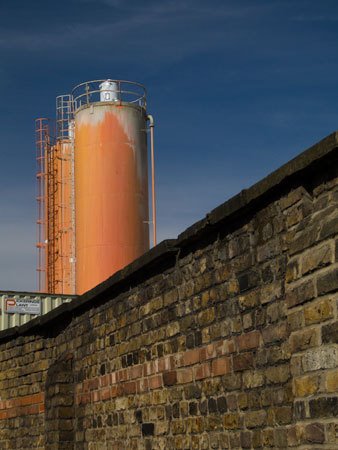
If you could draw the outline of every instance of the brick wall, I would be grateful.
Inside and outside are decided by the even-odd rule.
[[[165,242],[87,294],[20,328],[0,333],[0,449],[165,449],[336,448],[337,378],[338,220],[338,178],[337,135],[333,134],[256,185],[220,206],[173,241]]]

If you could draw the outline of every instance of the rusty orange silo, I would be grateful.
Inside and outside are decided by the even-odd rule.
[[[54,132],[47,119],[38,119],[36,123],[38,201],[38,290],[56,294],[81,294],[89,290],[141,255],[149,249],[149,223],[153,224],[153,242],[156,246],[156,217],[154,172],[153,117],[146,112],[146,97],[144,87],[138,83],[108,79],[88,82],[78,85],[71,94],[58,96],[56,103],[56,126]],[[152,180],[152,221],[149,222],[147,132],[150,131]]]
[[[49,207],[50,216],[48,220],[49,227],[48,236],[49,286],[49,291],[58,294],[73,294],[75,291],[73,260],[73,252],[72,245],[73,231],[72,212],[73,208],[72,193],[72,145],[69,139],[58,139],[52,149],[52,155],[49,173],[54,172],[55,181],[51,183],[52,192],[48,196],[49,201],[54,200]]]
[[[47,292],[53,294],[75,294],[75,257],[74,234],[75,230],[74,191],[73,124],[72,115],[73,103],[71,95],[57,96],[56,109],[56,126],[52,126],[48,119],[36,119],[37,164],[38,168],[37,174],[38,232],[38,240],[37,244],[38,252],[38,288],[40,292]]]
[[[75,220],[76,226],[75,243],[76,265],[76,293],[80,294],[89,290],[138,257],[149,249],[149,218],[148,195],[147,119],[144,87],[135,83],[106,80],[99,80],[80,84],[73,90],[75,134],[74,153],[75,167]]]

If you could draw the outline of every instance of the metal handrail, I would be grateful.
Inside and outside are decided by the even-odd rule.
[[[117,92],[117,103],[123,103],[136,104],[146,109],[146,88],[140,83],[123,80],[102,79],[100,80],[93,80],[82,83],[74,87],[72,94],[75,111],[82,106],[88,104],[100,101],[100,94],[104,92],[111,92],[100,88],[99,85],[104,82],[109,81],[116,83],[117,87],[116,94]]]

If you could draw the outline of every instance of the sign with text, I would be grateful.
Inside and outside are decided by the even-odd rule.
[[[23,314],[41,315],[41,301],[40,299],[18,298],[9,297],[5,299],[5,307],[6,313],[10,314],[14,313]]]

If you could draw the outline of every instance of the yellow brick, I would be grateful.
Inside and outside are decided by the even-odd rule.
[[[305,377],[301,377],[294,380],[294,393],[296,397],[306,397],[311,395],[315,393],[318,389],[319,379],[318,381],[318,376],[303,376]]]
[[[208,306],[209,301],[210,299],[210,295],[209,291],[206,291],[202,293],[201,302],[201,306],[204,307]]]
[[[331,301],[330,299],[326,299],[309,306],[304,311],[305,322],[307,325],[315,323],[322,322],[331,318],[333,314]]]
[[[327,392],[337,392],[338,390],[338,369],[337,369],[326,374],[326,388]]]
[[[228,288],[228,292],[231,294],[238,294],[238,288],[239,290],[238,281],[233,279],[229,281]]]
[[[229,413],[224,416],[224,428],[227,429],[234,429],[239,428],[239,424],[240,420],[239,419],[239,415],[234,413]]]

